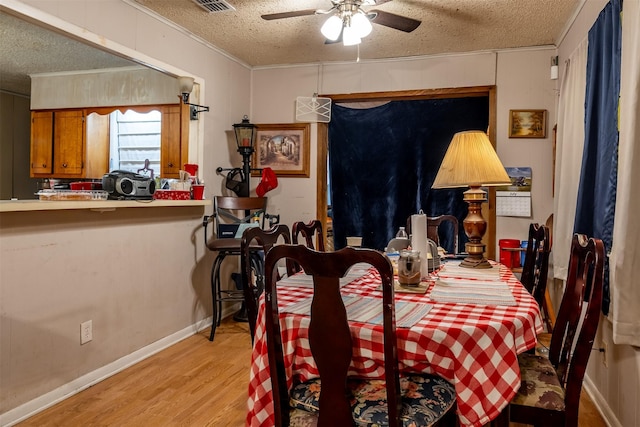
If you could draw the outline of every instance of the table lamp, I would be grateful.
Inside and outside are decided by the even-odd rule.
[[[481,241],[486,231],[486,222],[482,215],[481,208],[483,202],[487,201],[486,192],[480,187],[508,185],[511,181],[505,169],[497,155],[486,133],[479,131],[464,131],[454,135],[442,162],[432,187],[433,189],[448,188],[470,187],[464,194],[464,201],[468,203],[468,214],[463,223],[464,229],[469,241],[465,246],[468,256],[461,262],[461,266],[469,268],[492,268],[484,256],[485,246]]]

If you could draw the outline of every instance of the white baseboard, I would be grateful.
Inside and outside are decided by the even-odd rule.
[[[585,375],[583,383],[583,389],[589,396],[600,413],[608,427],[623,427],[620,423],[608,404],[589,377]]]
[[[151,344],[76,379],[34,399],[0,415],[0,426],[9,427],[14,425],[99,382],[149,357],[178,342],[195,334],[201,330],[210,327],[213,319],[209,317],[178,331]],[[226,316],[230,310],[226,309],[222,314]]]

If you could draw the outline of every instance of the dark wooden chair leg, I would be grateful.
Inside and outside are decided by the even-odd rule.
[[[509,405],[502,410],[502,412],[495,419],[491,421],[490,426],[493,427],[509,427],[509,418],[510,420],[509,411]]]

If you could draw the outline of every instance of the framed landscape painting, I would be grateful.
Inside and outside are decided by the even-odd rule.
[[[546,138],[546,110],[510,110],[509,125],[509,138]]]
[[[261,169],[269,166],[277,176],[290,177],[309,177],[310,169],[310,123],[297,123],[293,124],[257,124],[255,152],[252,158],[252,169]],[[252,171],[252,176],[260,176],[260,171]]]

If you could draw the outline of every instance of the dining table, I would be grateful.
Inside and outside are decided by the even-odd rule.
[[[417,286],[407,287],[395,282],[394,295],[396,309],[397,351],[401,374],[426,373],[438,375],[454,385],[456,392],[456,410],[460,426],[481,426],[496,418],[508,404],[520,387],[520,374],[517,355],[535,347],[537,335],[543,328],[539,307],[511,270],[502,264],[491,261],[492,268],[479,270],[461,267],[458,261],[446,261]],[[382,301],[381,281],[378,272],[369,266],[357,264],[341,281],[341,292],[347,311],[353,341],[353,358],[348,375],[371,378],[383,378],[383,336],[381,319]],[[277,295],[288,386],[319,376],[308,342],[309,308],[313,292],[313,279],[302,272],[277,282]],[[264,295],[260,300],[251,361],[246,427],[274,426],[274,413],[265,328]]]

